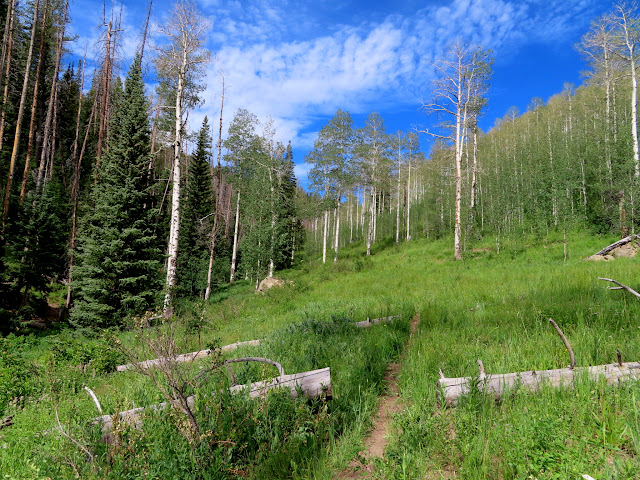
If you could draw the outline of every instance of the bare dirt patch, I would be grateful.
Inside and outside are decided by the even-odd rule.
[[[334,480],[361,479],[371,478],[375,469],[374,459],[383,457],[385,449],[389,441],[389,437],[392,432],[392,419],[394,414],[400,412],[403,406],[399,396],[398,385],[398,377],[403,365],[403,356],[398,362],[390,363],[384,378],[386,386],[386,393],[380,397],[377,411],[373,421],[374,427],[365,440],[365,448],[360,454],[358,459],[351,462],[348,469],[339,472],[334,476]],[[409,342],[405,348],[406,353],[417,330],[420,319],[419,314],[416,314],[411,322]]]

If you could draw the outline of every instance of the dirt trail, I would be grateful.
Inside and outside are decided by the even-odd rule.
[[[392,425],[392,416],[403,408],[398,391],[398,375],[402,369],[404,353],[398,361],[390,364],[384,378],[387,389],[386,393],[380,397],[377,412],[373,420],[374,427],[365,440],[365,449],[359,454],[367,463],[363,463],[360,459],[352,461],[348,468],[336,474],[333,480],[362,479],[372,478],[375,467],[374,458],[381,458],[388,443],[388,434]],[[404,351],[408,351],[420,321],[419,314],[416,314],[412,320],[410,328],[410,336],[409,341]]]

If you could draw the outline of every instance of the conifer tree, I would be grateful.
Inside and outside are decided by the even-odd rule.
[[[211,167],[209,162],[211,143],[210,131],[207,117],[206,116],[199,134],[195,153],[191,159],[189,166],[187,187],[182,210],[181,233],[179,244],[179,250],[181,254],[178,258],[178,292],[183,295],[197,295],[206,288],[206,279],[209,254],[208,248],[210,241],[212,213],[215,208],[211,174]]]
[[[150,132],[147,115],[148,107],[145,97],[139,56],[137,57],[127,77],[121,101],[116,106],[116,113],[112,118],[111,133],[103,159],[101,174],[91,194],[94,206],[88,213],[83,223],[79,240],[78,266],[75,272],[76,284],[74,289],[77,299],[70,320],[77,326],[102,327],[119,323],[124,316],[140,314],[153,306],[161,285],[159,276],[161,264],[161,256],[153,230],[155,212],[150,209],[148,168],[150,147]]]

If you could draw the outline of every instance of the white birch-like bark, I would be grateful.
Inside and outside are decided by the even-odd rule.
[[[335,218],[336,216],[335,225],[335,231],[334,252],[334,263],[337,262],[338,257],[339,245],[339,241],[340,219],[340,191],[338,194],[338,203],[335,210]]]
[[[326,262],[327,241],[328,237],[329,216],[329,212],[327,208],[324,213],[324,221],[323,242],[323,264],[327,263]]]
[[[178,73],[178,81],[176,91],[176,102],[175,106],[176,116],[174,129],[172,183],[172,194],[170,224],[170,232],[168,246],[168,257],[166,283],[166,289],[164,303],[164,311],[168,308],[172,300],[173,291],[176,281],[176,275],[180,218],[181,165],[180,165],[182,153],[182,108],[184,92],[184,82],[186,74],[186,63],[187,59],[186,50],[183,53],[183,60]]]
[[[240,193],[238,190],[237,198],[236,213],[234,231],[234,236],[232,254],[231,268],[230,279],[230,283],[233,283],[235,278],[236,268],[237,253],[238,241],[239,217]]]

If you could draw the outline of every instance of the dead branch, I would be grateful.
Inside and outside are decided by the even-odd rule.
[[[568,351],[570,358],[570,368],[574,370],[576,363],[574,354],[570,344],[560,328],[557,324],[553,319],[549,318],[549,321],[553,326],[562,340],[564,344]]]
[[[99,401],[97,397],[93,391],[88,387],[84,385],[84,390],[87,391],[87,392],[92,399],[99,413],[102,414],[103,412]]]
[[[640,293],[639,293],[630,287],[619,282],[613,279],[598,277],[599,281],[600,280],[611,282],[619,286],[617,287],[609,287],[610,290],[620,290],[622,289],[627,291],[637,297],[640,298]]]

